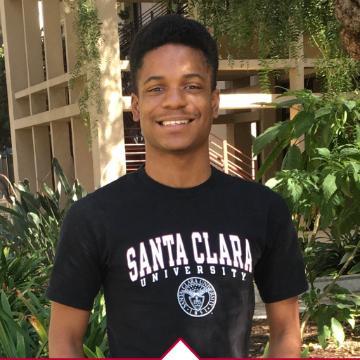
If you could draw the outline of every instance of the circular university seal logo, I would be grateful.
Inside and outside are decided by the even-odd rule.
[[[182,310],[189,315],[195,317],[202,317],[208,315],[214,308],[216,304],[217,299],[217,295],[215,290],[212,284],[208,281],[202,278],[198,277],[190,277],[181,283],[178,289],[177,296],[179,304]]]

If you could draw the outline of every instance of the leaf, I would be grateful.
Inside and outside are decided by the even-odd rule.
[[[357,146],[360,146],[360,124],[357,124],[356,127],[356,142]]]
[[[334,337],[340,346],[341,345],[342,345],[345,339],[345,335],[343,327],[339,321],[336,318],[332,317],[331,320],[331,330]]]
[[[352,161],[349,163],[352,168],[354,176],[355,175],[359,175],[360,171],[360,163],[359,163]]]
[[[356,104],[356,102],[352,100],[347,100],[349,101],[345,101],[344,104],[348,109],[350,112],[355,108]]]
[[[315,119],[317,119],[324,116],[329,115],[332,111],[333,110],[329,107],[324,107],[317,109],[315,112]]]
[[[24,183],[21,183],[15,184],[15,189],[16,187],[19,191],[26,192],[28,191],[28,189],[25,183],[25,180]]]
[[[336,183],[336,179],[335,175],[331,174],[328,174],[325,178],[322,184],[322,188],[324,193],[325,199],[328,201],[335,192],[337,189]]]
[[[283,180],[280,180],[275,178],[271,178],[265,183],[265,187],[266,186],[272,189],[273,188],[281,182]]]
[[[83,350],[86,357],[89,358],[95,358],[97,357],[95,353],[91,350],[84,344],[83,346]]]
[[[101,349],[97,346],[96,347],[96,354],[98,358],[105,358],[105,356]]]
[[[339,188],[340,188],[342,193],[346,196],[352,199],[353,195],[351,188],[351,182],[348,174],[345,178],[343,177],[339,179],[340,181]]]
[[[318,144],[323,147],[327,147],[332,142],[334,135],[332,129],[332,123],[329,121],[328,121],[321,127],[322,128],[315,133],[317,133],[319,137],[318,140]]]
[[[282,125],[279,131],[277,139],[280,143],[281,140],[287,140],[288,144],[290,144],[291,138],[291,134],[293,127],[292,121],[286,121],[282,122]]]
[[[301,111],[293,118],[292,122],[294,127],[293,138],[297,138],[306,133],[314,123],[314,114],[310,112],[305,111]]]
[[[348,117],[348,112],[346,111],[344,111],[343,116],[342,122],[344,126],[347,121]]]
[[[27,291],[27,296],[31,299],[27,300],[23,295],[19,297],[21,297],[24,303],[33,315],[38,317],[39,319],[40,315],[39,312],[35,310],[37,309],[42,309],[44,310],[42,305],[40,301],[31,291]],[[48,314],[47,312],[43,312],[45,313],[45,318],[48,318]],[[42,320],[44,320],[44,317],[42,317]]]
[[[39,201],[37,197],[37,194],[31,194],[30,189],[26,191],[20,191],[21,199],[25,202],[28,209],[33,210],[37,210],[39,207]]]
[[[23,358],[25,358],[27,354],[26,355],[25,344],[25,340],[23,335],[18,332],[16,334],[17,338],[16,353],[16,357]]]
[[[59,179],[59,181],[62,187],[64,188],[65,194],[70,194],[71,192],[71,187],[57,159],[55,158],[54,157],[52,164],[55,172]]]
[[[9,335],[14,334],[18,332],[28,339],[29,342],[32,342],[31,338],[30,338],[28,333],[19,325],[19,323],[14,320],[12,316],[10,316],[0,308],[0,338],[2,341],[2,345],[3,343],[3,337],[1,333],[2,331],[1,327],[2,323],[10,330],[8,331]],[[16,354],[16,348],[12,337],[9,337],[9,342],[8,344],[14,353]],[[13,357],[17,355],[15,355],[10,356]],[[3,327],[3,329],[6,329],[6,328]],[[5,331],[6,334],[6,330]]]
[[[285,107],[287,108],[293,106],[293,105],[302,104],[302,100],[298,98],[293,98],[291,99],[282,101],[282,102],[277,103],[277,107],[283,108]],[[282,96],[288,96],[287,93],[286,95],[282,95],[277,98],[280,98]]]
[[[283,142],[277,144],[275,147],[266,159],[258,171],[256,176],[256,180],[259,180],[264,174],[271,166],[285,148],[288,143],[285,139]]]
[[[349,308],[350,310],[353,306],[352,305],[348,305],[341,303],[336,303],[336,307],[341,310],[343,311],[344,309],[348,309],[350,312]],[[342,301],[346,301],[343,297],[341,300]]]
[[[355,319],[353,318],[348,318],[347,321],[353,330],[355,327]]]
[[[323,326],[318,326],[318,338],[319,342],[323,349],[325,349],[327,345],[327,339],[330,337],[331,333],[330,328],[326,325],[321,325]]]
[[[302,187],[298,183],[293,180],[295,179],[290,178],[287,183],[287,187],[293,202],[294,203],[295,203],[299,200],[301,196],[303,191]]]
[[[1,302],[2,308],[6,314],[12,317],[12,313],[11,308],[6,295],[4,291],[1,291]]]
[[[32,212],[29,212],[28,215],[28,217],[32,224],[33,224],[38,228],[40,227],[41,223],[41,221],[38,215]]]
[[[302,154],[298,146],[294,144],[294,145],[290,146],[284,158],[282,165],[282,169],[285,170],[290,170],[297,169],[301,170],[303,167]]]
[[[339,263],[341,265],[345,263],[350,257],[352,255],[352,251],[348,251],[350,252],[346,252],[341,259]]]
[[[360,153],[359,149],[352,147],[346,147],[342,149],[341,149],[340,153],[341,155],[350,157],[354,156],[358,156]]]
[[[0,211],[3,212],[9,213],[9,214],[14,216],[17,217],[22,218],[23,216],[24,215],[16,211],[11,208],[10,208],[0,205]]]
[[[32,315],[32,316],[29,317],[29,321],[39,336],[42,342],[45,343],[47,342],[47,333],[44,327],[41,323],[36,317]]]
[[[310,352],[310,350],[308,346],[306,344],[304,348],[301,352],[300,357],[303,358],[309,358]]]
[[[316,152],[321,156],[327,158],[331,157],[330,156],[330,150],[327,148],[316,148]]]
[[[358,263],[353,266],[348,270],[348,274],[356,274],[360,273],[360,262]]]
[[[284,123],[276,123],[275,125],[267,129],[261,134],[256,138],[254,139],[253,148],[254,155],[256,155],[260,153],[265,147],[276,139],[283,124]]]
[[[265,346],[263,352],[263,356],[261,357],[267,358],[269,355],[269,341],[268,341]]]
[[[335,283],[331,288],[329,292],[332,294],[336,294],[334,295],[341,297],[339,296],[344,295],[345,300],[347,298],[346,295],[351,294],[350,290]],[[328,288],[329,285],[328,285],[326,286],[325,286],[324,290]]]
[[[1,317],[0,320],[0,338],[1,340],[0,345],[0,349],[2,348],[3,351],[1,355],[7,357],[16,357],[16,353],[15,346],[8,335],[2,322]]]

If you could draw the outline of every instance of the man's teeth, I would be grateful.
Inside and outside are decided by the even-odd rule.
[[[173,121],[163,121],[161,124],[164,126],[169,126],[180,125],[187,124],[191,121],[189,120],[175,120]]]

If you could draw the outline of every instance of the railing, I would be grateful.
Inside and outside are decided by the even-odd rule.
[[[158,2],[145,12],[141,14],[131,22],[127,24],[123,25],[119,25],[120,52],[121,56],[127,56],[129,52],[131,43],[136,33],[144,26],[149,23],[154,19],[160,16],[175,12],[175,13],[182,14],[186,14],[188,6],[187,2],[181,3],[177,2],[175,11],[173,10],[171,5],[164,2]]]
[[[142,165],[145,163],[145,144],[143,143],[130,142],[128,141],[133,141],[134,137],[125,136],[125,143],[126,165],[126,172],[129,173],[135,171]]]
[[[212,165],[228,174],[250,180],[255,180],[255,161],[238,149],[229,144],[226,140],[220,138],[213,134],[210,134],[209,143],[209,150],[210,160]],[[137,142],[136,136],[125,136],[126,168],[128,172],[136,171],[139,167],[145,163],[145,144],[142,142]]]
[[[249,180],[255,180],[255,160],[248,156],[238,149],[228,143],[228,141],[220,138],[214,134],[210,134],[209,143],[209,149],[210,161],[214,166],[228,174],[239,177]]]

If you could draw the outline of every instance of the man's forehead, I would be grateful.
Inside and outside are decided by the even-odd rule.
[[[171,61],[173,65],[178,67],[182,62],[181,66],[189,66],[190,63],[195,67],[202,65],[209,66],[205,56],[201,50],[184,45],[171,43],[156,48],[144,54],[139,70],[145,66],[153,66],[160,65],[165,62]],[[191,61],[189,58],[197,58],[196,62]],[[189,65],[185,65],[186,62]]]
[[[165,45],[148,52],[144,56],[140,67],[138,73],[146,77],[145,82],[150,75],[155,81],[156,78],[174,75],[181,75],[181,77],[188,78],[196,77],[204,79],[208,77],[208,75],[211,71],[211,68],[206,59],[204,54],[200,50],[182,45],[175,45],[171,44],[170,46]]]

